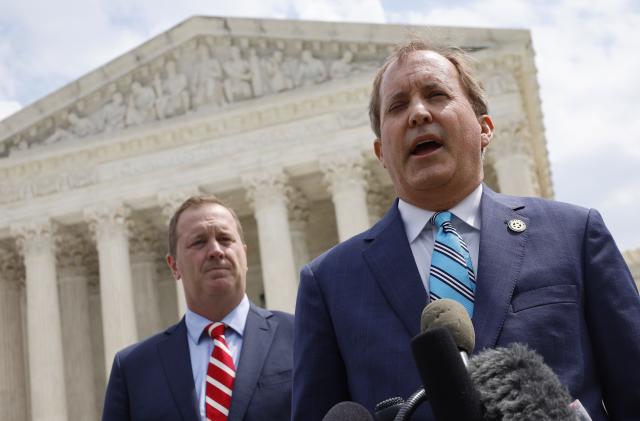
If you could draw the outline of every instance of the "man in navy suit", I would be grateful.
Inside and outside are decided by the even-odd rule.
[[[594,420],[640,420],[640,299],[629,270],[597,211],[536,198],[518,198],[496,193],[483,184],[483,151],[490,143],[494,129],[482,88],[471,72],[462,51],[433,46],[417,39],[399,46],[377,73],[371,98],[370,117],[376,137],[374,144],[376,156],[389,173],[398,197],[383,219],[370,229],[334,247],[303,268],[297,302],[294,346],[293,421],[316,421],[339,401],[354,400],[372,411],[376,403],[393,396],[407,397],[422,386],[410,350],[410,339],[419,333],[420,314],[429,300],[429,274],[436,230],[429,218],[438,210],[453,213],[452,225],[467,245],[476,278],[472,319],[476,334],[476,350],[522,342],[541,354],[574,398],[579,399]],[[433,420],[427,404],[412,419]]]
[[[197,421],[203,420],[256,421],[268,420],[285,421],[290,420],[292,361],[293,317],[285,313],[262,309],[250,302],[245,294],[247,263],[242,227],[234,211],[212,196],[195,196],[186,200],[174,214],[169,226],[169,253],[167,260],[175,279],[182,279],[188,310],[180,322],[165,331],[120,351],[115,357],[107,389],[102,421],[146,420]],[[219,347],[232,356],[235,375],[231,390],[211,376],[209,364],[214,347]],[[214,342],[204,329],[213,322],[224,323],[224,343]],[[231,396],[230,408],[215,401],[220,390]],[[212,386],[214,400],[205,390]],[[220,365],[216,358],[213,365]]]

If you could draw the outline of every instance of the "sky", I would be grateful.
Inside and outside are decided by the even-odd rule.
[[[621,250],[640,248],[640,117],[640,0],[355,0],[236,0],[232,1],[208,0],[0,0],[0,120],[194,15],[275,18],[425,25],[530,29],[532,35],[552,177],[556,200],[599,209]]]

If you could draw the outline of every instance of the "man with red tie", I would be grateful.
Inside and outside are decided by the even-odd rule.
[[[251,303],[245,293],[247,268],[246,247],[240,222],[234,211],[212,196],[196,196],[186,200],[172,217],[169,228],[169,251],[167,261],[175,279],[182,279],[188,310],[180,322],[165,331],[120,351],[115,357],[107,389],[103,417],[103,421],[140,420],[228,421],[275,420],[289,421],[290,416],[292,356],[293,316],[281,312],[264,310]]]

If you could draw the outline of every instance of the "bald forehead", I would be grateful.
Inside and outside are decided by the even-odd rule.
[[[383,75],[381,87],[384,87],[385,83],[398,72],[404,72],[406,68],[411,68],[420,66],[424,69],[433,71],[433,75],[437,77],[437,71],[441,71],[449,77],[454,76],[459,79],[459,74],[455,66],[445,57],[435,51],[427,50],[417,50],[409,53],[398,58],[389,65]]]

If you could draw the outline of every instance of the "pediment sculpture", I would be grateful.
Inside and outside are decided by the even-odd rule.
[[[80,105],[74,104],[47,117],[5,143],[8,147],[0,156],[6,156],[13,151],[84,139],[99,134],[116,132],[131,127],[144,125],[160,120],[170,119],[208,108],[215,109],[239,102],[309,86],[321,84],[333,79],[341,79],[363,71],[373,71],[387,55],[383,45],[378,49],[356,44],[321,43],[305,44],[291,41],[255,42],[247,39],[239,40],[200,36],[135,69],[82,101]]]

